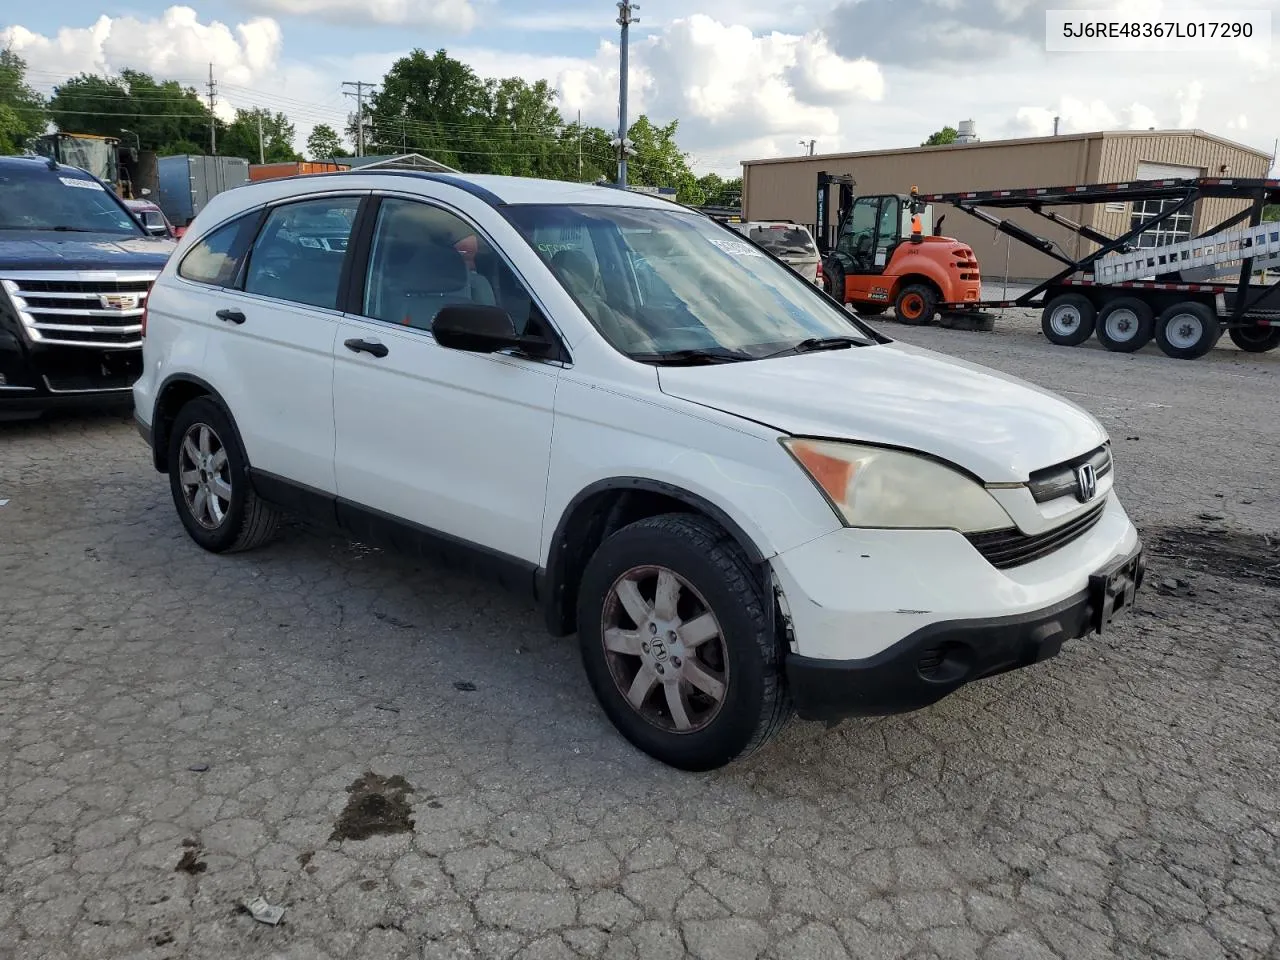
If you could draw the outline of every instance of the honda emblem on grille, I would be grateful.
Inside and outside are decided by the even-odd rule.
[[[1092,463],[1085,463],[1076,468],[1075,472],[1077,489],[1076,495],[1078,500],[1083,503],[1087,503],[1093,499],[1096,494],[1097,486],[1097,480],[1096,471]]]
[[[135,309],[138,305],[138,297],[134,294],[105,294],[100,296],[100,301],[103,309],[124,310],[128,310]]]

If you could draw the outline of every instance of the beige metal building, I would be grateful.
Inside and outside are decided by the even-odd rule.
[[[1115,131],[1033,138],[963,143],[943,146],[745,161],[743,165],[743,219],[786,219],[814,226],[817,172],[853,175],[858,195],[908,193],[913,184],[925,193],[1111,182],[1174,177],[1266,177],[1273,160],[1267,154],[1199,130]],[[1008,275],[1015,280],[1038,280],[1053,275],[1061,268],[1053,259],[995,232],[991,227],[948,205],[934,210],[934,219],[947,214],[941,232],[970,244],[977,253],[984,277],[993,281]],[[1058,207],[1059,214],[1115,237],[1159,210],[1159,202]],[[1162,226],[1160,235],[1144,234],[1142,246],[1188,239],[1244,208],[1240,201],[1210,200],[1200,202],[1192,214],[1177,214]],[[1087,255],[1094,245],[1028,211],[1012,211],[1010,218],[1038,235],[1056,241],[1072,257]]]

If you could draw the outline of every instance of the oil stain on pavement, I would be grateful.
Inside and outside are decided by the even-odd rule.
[[[330,840],[363,840],[373,836],[411,832],[415,826],[407,795],[415,790],[400,774],[385,778],[370,771],[347,787],[350,798],[337,820]]]

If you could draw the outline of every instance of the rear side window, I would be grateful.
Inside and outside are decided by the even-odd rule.
[[[271,210],[250,252],[244,287],[245,292],[328,309],[336,309],[341,272],[360,201],[360,197],[328,197],[282,205]]]
[[[199,283],[225,287],[234,285],[242,259],[249,243],[258,214],[256,212],[232,221],[219,227],[196,243],[184,257],[178,268],[178,275],[184,279]]]

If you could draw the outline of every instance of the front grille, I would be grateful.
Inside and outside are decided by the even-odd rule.
[[[147,295],[156,276],[154,272],[95,272],[80,273],[59,272],[10,274],[0,278],[0,284],[12,303],[27,335],[33,342],[55,345],[117,349],[137,348],[141,345],[142,321]]]
[[[1069,461],[1034,472],[1030,476],[1028,486],[1036,503],[1042,503],[1078,493],[1076,470],[1085,463],[1091,463],[1099,480],[1110,473],[1114,467],[1109,446],[1103,445],[1095,450]]]
[[[1029,563],[1044,557],[1080,538],[1098,523],[1105,508],[1105,501],[1051,531],[1033,535],[1025,534],[1016,529],[966,535],[974,547],[997,569],[1007,569]]]

